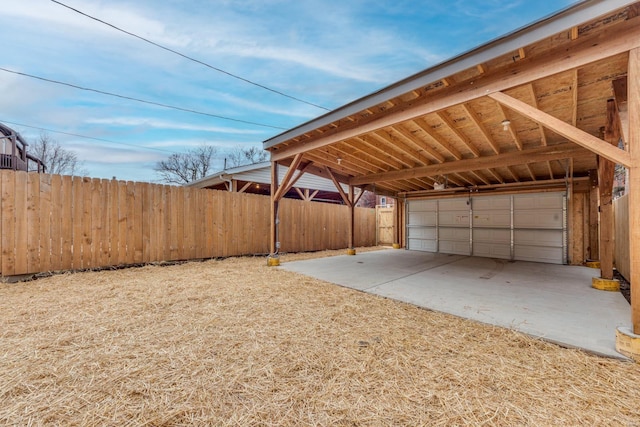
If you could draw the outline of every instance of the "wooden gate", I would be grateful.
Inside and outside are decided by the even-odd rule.
[[[394,243],[394,221],[395,211],[394,207],[376,207],[377,229],[377,245],[390,245]]]

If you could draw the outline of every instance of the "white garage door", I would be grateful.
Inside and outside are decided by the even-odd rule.
[[[564,193],[560,192],[489,196],[476,195],[471,197],[432,200],[413,200],[407,202],[407,237],[408,249],[445,253],[562,264],[566,262],[566,205]]]

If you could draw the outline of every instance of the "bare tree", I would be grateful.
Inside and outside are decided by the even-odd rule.
[[[203,145],[196,148],[191,149],[184,153],[177,153],[173,154],[166,160],[161,161],[156,164],[155,170],[164,182],[176,184],[184,184],[206,177],[212,162],[217,153],[217,148],[209,145]]]
[[[254,146],[246,147],[237,146],[229,152],[227,158],[226,167],[235,167],[257,163],[267,160],[268,156],[268,152]]]
[[[364,190],[365,192],[361,197],[358,203],[358,206],[361,207],[375,208],[377,203],[377,198],[376,194],[370,191],[366,190]]]
[[[88,175],[88,171],[83,168],[83,164],[78,158],[76,153],[70,150],[65,149],[60,143],[52,138],[47,133],[42,133],[37,141],[27,147],[28,153],[41,160],[45,167],[47,173],[56,174],[67,175],[84,176]]]

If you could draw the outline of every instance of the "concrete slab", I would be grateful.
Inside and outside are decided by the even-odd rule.
[[[569,347],[574,347],[605,356],[626,359],[615,351],[615,331],[618,326],[629,326],[631,321],[630,306],[620,292],[604,292],[591,288],[591,278],[598,275],[599,271],[591,268],[494,259],[391,249],[361,253],[355,256],[341,256],[286,263],[281,268],[297,272],[351,288],[414,304],[418,306],[516,330]]]

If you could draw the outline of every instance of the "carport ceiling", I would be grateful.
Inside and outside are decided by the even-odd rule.
[[[545,183],[563,179],[569,174],[579,178],[596,168],[596,155],[584,146],[601,143],[607,119],[608,102],[617,94],[618,109],[624,109],[629,50],[640,43],[639,3],[610,1],[586,1],[504,37],[397,83],[266,141],[265,148],[269,150],[273,161],[289,165],[295,155],[302,155],[301,167],[313,163],[306,171],[327,176],[327,167],[341,181],[357,186],[375,185],[376,190],[392,194],[410,193],[433,189],[435,183],[446,181],[449,187],[473,187]],[[619,159],[616,149],[610,160]]]

